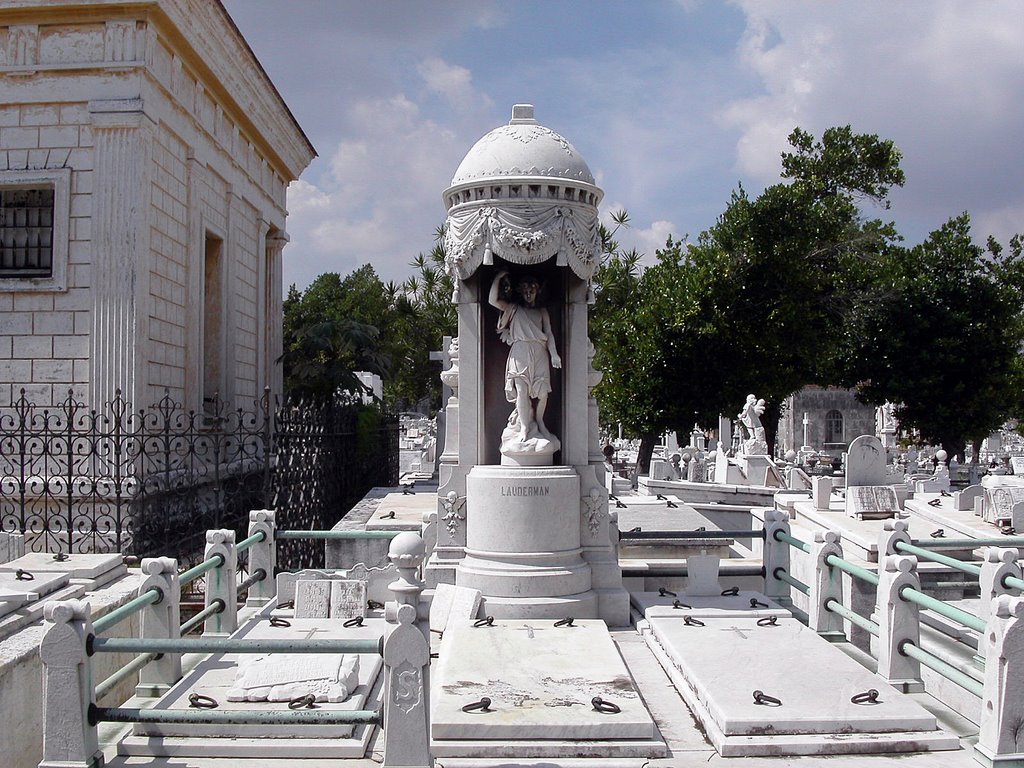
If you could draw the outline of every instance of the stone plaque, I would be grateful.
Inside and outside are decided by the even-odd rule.
[[[846,488],[846,509],[847,515],[863,518],[882,518],[895,516],[899,511],[900,507],[894,486],[856,486]]]
[[[330,583],[329,617],[339,619],[347,619],[366,616],[367,606],[367,587],[365,582],[353,580],[335,580]]]
[[[1005,486],[993,488],[989,492],[993,514],[990,522],[998,522],[1002,520],[1010,520],[1012,516],[1012,511],[1014,504],[1024,501],[1024,487]]]
[[[1018,457],[1010,457],[1010,463],[1014,476],[1024,476],[1024,456]]]
[[[296,618],[326,618],[330,617],[331,593],[332,580],[301,580],[295,583],[295,603],[294,614]]]

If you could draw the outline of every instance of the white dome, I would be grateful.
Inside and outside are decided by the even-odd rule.
[[[593,175],[580,153],[562,136],[538,123],[534,118],[533,105],[514,105],[511,123],[492,130],[478,141],[467,154],[454,175],[451,186],[454,187],[484,179],[522,177],[558,178],[591,185],[596,184]]]

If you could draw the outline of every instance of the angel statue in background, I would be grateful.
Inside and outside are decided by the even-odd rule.
[[[505,375],[505,395],[508,402],[516,404],[502,438],[502,453],[554,453],[561,445],[545,426],[544,416],[551,385],[551,367],[561,368],[561,360],[557,352],[547,308],[537,305],[541,285],[536,277],[528,275],[520,278],[514,284],[508,270],[502,270],[496,275],[489,292],[489,303],[501,312],[496,328],[502,340],[510,346]]]

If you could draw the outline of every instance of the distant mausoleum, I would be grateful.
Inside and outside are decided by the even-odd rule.
[[[783,455],[790,450],[798,451],[806,445],[817,453],[840,457],[852,440],[861,435],[877,435],[876,408],[858,401],[853,390],[830,387],[808,386],[786,399],[778,430],[778,452]]]
[[[0,11],[0,405],[11,404],[25,387],[27,399],[43,407],[64,400],[71,389],[76,399],[97,407],[119,390],[139,408],[155,403],[168,389],[172,398],[199,412],[216,394],[233,403],[251,402],[266,386],[281,391],[282,249],[285,243],[286,188],[316,156],[313,148],[222,5],[215,0],[160,0],[75,2],[7,3]]]

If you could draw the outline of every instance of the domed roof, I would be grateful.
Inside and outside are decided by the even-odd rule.
[[[539,124],[534,118],[534,105],[514,105],[510,123],[492,130],[478,141],[467,154],[455,173],[452,182],[453,187],[489,178],[518,177],[558,178],[594,185],[595,180],[587,164],[575,147],[559,134]]]

